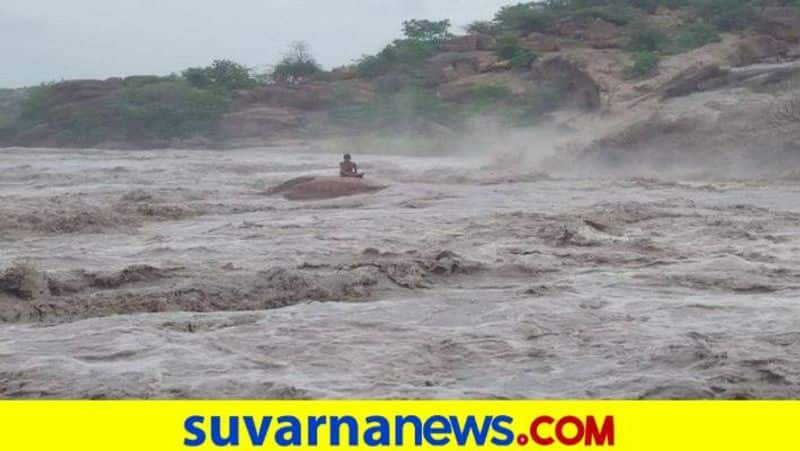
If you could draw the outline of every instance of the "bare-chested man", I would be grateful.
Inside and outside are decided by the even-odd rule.
[[[363,173],[359,173],[357,166],[354,162],[351,161],[351,154],[344,154],[344,160],[340,164],[340,177],[348,177],[361,178],[365,175]]]

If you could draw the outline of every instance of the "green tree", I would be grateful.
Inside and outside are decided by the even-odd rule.
[[[228,60],[215,60],[210,66],[189,68],[182,72],[183,78],[193,86],[198,88],[205,89],[211,88],[229,91],[252,88],[257,84],[250,69],[238,63]]]
[[[449,30],[451,24],[449,20],[433,21],[422,19],[414,19],[403,22],[403,33],[408,40],[437,44],[446,39],[453,37]]]
[[[291,44],[289,49],[277,65],[273,69],[272,78],[295,83],[305,81],[322,72],[321,68],[312,55],[308,44],[302,41],[298,41]]]

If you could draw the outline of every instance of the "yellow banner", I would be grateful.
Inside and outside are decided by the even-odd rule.
[[[620,401],[598,402],[540,401],[315,401],[301,402],[85,401],[0,401],[0,450],[23,450],[138,451],[227,449],[317,449],[321,450],[364,449],[468,450],[477,449],[600,449],[649,451],[726,450],[800,450],[800,438],[796,432],[800,421],[800,402],[636,402]]]

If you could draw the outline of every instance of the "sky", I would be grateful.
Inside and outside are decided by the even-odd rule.
[[[411,18],[450,19],[456,32],[473,20],[490,18],[502,5],[519,3],[514,0],[21,0],[0,0],[0,88],[18,87],[65,79],[100,78],[138,74],[166,75],[188,67],[208,65],[213,59],[230,59],[260,70],[276,62],[292,41],[307,41],[314,55],[327,69],[344,64],[366,54],[374,53],[400,35],[402,21]]]

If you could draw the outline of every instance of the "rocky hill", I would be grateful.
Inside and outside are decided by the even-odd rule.
[[[418,21],[406,34],[377,55],[366,57],[353,65],[309,77],[273,76],[270,81],[238,86],[226,91],[206,89],[188,77],[137,77],[67,81],[34,89],[24,96],[18,91],[0,91],[0,143],[7,146],[158,147],[227,147],[274,144],[370,134],[458,137],[480,118],[499,118],[509,129],[549,125],[562,132],[558,142],[562,150],[581,160],[624,167],[648,161],[680,161],[687,165],[697,158],[736,162],[740,157],[771,164],[800,163],[800,8],[781,2],[712,1],[700,2],[652,2],[656,7],[639,7],[640,2],[606,1],[589,7],[525,4],[503,8],[492,21],[472,24],[467,35],[451,36],[443,22]],[[738,9],[703,9],[705,4],[736,4]],[[671,9],[657,4],[681,4]]]

